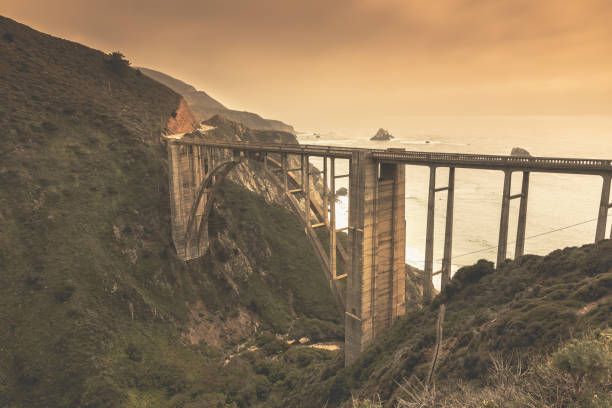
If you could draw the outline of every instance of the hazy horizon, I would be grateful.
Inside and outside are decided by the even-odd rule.
[[[92,1],[60,0],[53,2],[8,0],[4,2],[3,14],[38,30],[106,51],[121,51],[135,65],[155,69],[195,86],[231,108],[255,112],[265,117],[278,119],[304,130],[323,130],[390,127],[411,115],[612,115],[612,5],[609,1],[583,0],[534,2],[510,0],[494,2],[474,2],[470,0],[450,0],[429,4],[413,1],[387,0],[366,0],[327,2],[316,0],[309,2],[186,0],[170,3],[158,1]]]

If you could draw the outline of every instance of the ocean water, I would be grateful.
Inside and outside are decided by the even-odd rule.
[[[499,154],[510,154],[512,147],[522,147],[535,156],[571,157],[612,159],[612,116],[479,116],[443,117],[404,117],[395,125],[387,128],[396,138],[389,142],[375,142],[368,140],[378,129],[339,129],[317,136],[307,132],[297,135],[301,143],[387,149],[391,147],[417,151]],[[593,242],[603,180],[598,176],[578,176],[558,174],[531,173],[528,205],[526,253],[543,255],[560,248],[582,245]],[[503,181],[503,172],[456,169],[453,253],[453,268],[472,264],[479,259],[496,260]],[[422,268],[424,259],[429,168],[421,166],[406,166],[406,179],[407,263]],[[436,194],[435,241],[434,252],[435,270],[439,269],[442,256],[446,206],[446,192]],[[519,200],[512,200],[511,205],[508,257],[513,258]],[[337,204],[338,229],[347,224],[348,200],[342,196]],[[448,179],[448,169],[437,169],[437,187],[445,187]],[[520,193],[522,173],[514,173],[512,183],[512,194]],[[337,175],[348,172],[348,161],[336,160]],[[347,178],[337,180],[336,187],[347,187]],[[320,167],[323,161],[312,158],[311,163]],[[609,217],[607,236],[612,222]]]

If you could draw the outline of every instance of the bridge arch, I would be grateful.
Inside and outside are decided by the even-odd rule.
[[[281,156],[279,161],[267,155],[260,155],[249,152],[234,152],[231,156],[223,154],[219,155],[225,160],[219,164],[212,165],[211,155],[207,154],[208,160],[205,165],[200,167],[204,174],[200,182],[191,186],[193,199],[189,208],[182,238],[187,255],[185,259],[192,259],[204,255],[208,247],[208,220],[215,198],[217,187],[236,167],[247,160],[253,160],[263,164],[262,169],[266,178],[274,183],[284,193],[290,208],[304,224],[305,230],[317,258],[327,276],[332,290],[340,306],[344,308],[344,293],[337,280],[347,275],[337,276],[335,272],[336,254],[344,268],[347,263],[347,253],[342,243],[338,240],[334,240],[333,244],[336,248],[333,268],[330,264],[331,246],[328,250],[324,249],[329,245],[323,245],[313,227],[326,228],[328,235],[333,227],[327,218],[328,212],[325,204],[321,203],[319,197],[311,200],[308,188],[304,188],[303,183],[292,171],[283,166],[282,162],[287,160],[286,156]],[[189,169],[191,173],[198,173],[197,167],[190,164]],[[287,181],[283,180],[277,174],[282,171],[287,175]],[[306,215],[303,207],[306,200],[310,211]],[[303,195],[300,199],[296,198],[296,190],[301,190]],[[191,151],[191,155],[198,155],[198,151]],[[309,179],[308,183],[314,185],[314,180]],[[189,163],[198,162],[190,159]],[[331,191],[327,190],[328,196]]]
[[[208,172],[200,184],[190,211],[185,234],[185,242],[188,244],[194,236],[196,240],[196,247],[201,249],[202,234],[205,234],[205,247],[208,247],[208,233],[207,222],[214,200],[215,189],[235,167],[241,163],[241,161],[227,161],[215,167],[212,171]]]

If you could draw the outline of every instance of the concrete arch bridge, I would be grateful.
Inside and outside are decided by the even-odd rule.
[[[524,252],[530,173],[537,172],[592,175],[602,177],[602,190],[597,212],[595,242],[605,239],[612,177],[612,160],[569,158],[505,156],[470,154],[415,152],[395,149],[381,150],[322,146],[234,141],[229,142],[184,137],[168,139],[173,240],[179,256],[185,260],[197,258],[205,253],[208,243],[207,221],[214,198],[215,186],[241,162],[251,160],[262,164],[269,178],[285,192],[291,207],[300,217],[320,263],[340,304],[345,308],[345,361],[349,365],[370,342],[389,327],[395,319],[405,313],[405,165],[427,166],[430,170],[423,290],[424,301],[431,301],[432,291],[435,196],[444,190],[447,194],[447,205],[444,250],[441,274],[443,286],[451,277],[455,169],[462,168],[499,171],[504,173],[497,259],[498,266],[507,258],[510,200],[520,199],[515,255],[520,257]],[[348,176],[349,211],[346,249],[337,237],[335,206],[335,181]],[[322,158],[323,169],[317,171],[323,183],[313,183],[314,171],[309,162],[311,157]],[[511,195],[512,172],[522,172],[521,194]],[[436,187],[436,172],[438,168],[448,168],[448,183],[443,187]],[[349,174],[336,174],[336,160],[348,160]],[[345,294],[337,282],[345,277],[347,281]]]

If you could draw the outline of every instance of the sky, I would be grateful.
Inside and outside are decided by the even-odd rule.
[[[101,50],[122,52],[133,64],[159,70],[193,85],[234,109],[247,110],[294,125],[298,129],[319,131],[362,126],[377,128],[416,115],[553,115],[612,114],[612,0],[271,0],[52,0],[0,0],[0,13],[49,34],[76,41]]]

